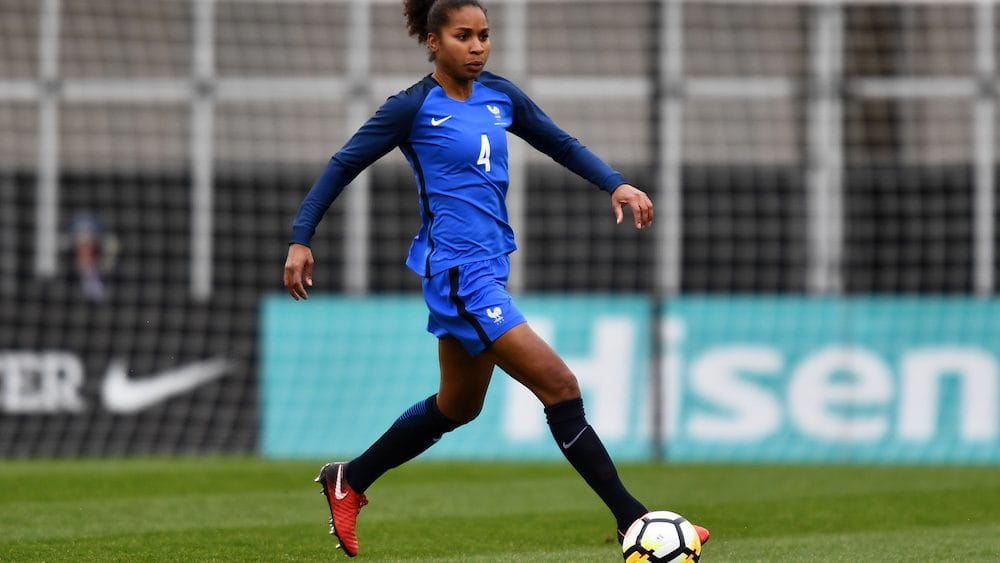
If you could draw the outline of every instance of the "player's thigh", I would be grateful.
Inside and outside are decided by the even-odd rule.
[[[453,420],[465,423],[475,418],[481,410],[494,368],[494,359],[487,354],[470,355],[458,340],[449,336],[438,340],[440,372],[440,383],[437,401],[438,407],[444,415]]]
[[[580,390],[576,378],[565,363],[546,342],[533,331],[527,323],[521,323],[498,338],[489,348],[489,352],[501,368],[530,390],[547,406],[563,401],[580,397]]]

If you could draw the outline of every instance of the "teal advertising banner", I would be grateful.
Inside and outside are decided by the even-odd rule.
[[[1000,462],[998,429],[1000,334],[1000,302],[970,298],[695,298],[672,300],[664,326],[666,356],[661,359],[667,378],[668,457],[675,459],[707,461],[965,462]]]
[[[650,299],[584,296],[578,297],[526,297],[518,300],[533,327],[564,357],[581,382],[589,418],[617,460],[647,460],[654,454],[651,415],[658,408],[663,420],[662,451],[672,461],[928,463],[1000,463],[1000,301],[963,298],[680,297],[667,302],[657,322]],[[261,451],[267,456],[332,458],[359,454],[406,408],[436,391],[438,377],[435,338],[425,332],[426,312],[420,297],[314,297],[304,303],[278,295],[263,302]],[[480,418],[448,435],[425,455],[430,458],[535,460],[562,459],[551,439],[538,401],[498,369]],[[659,357],[652,356],[655,323],[660,322]],[[663,377],[662,394],[654,397],[653,369]]]
[[[274,296],[264,301],[262,327],[262,451],[266,456],[327,458],[358,455],[410,405],[436,392],[438,382],[437,339],[425,331],[427,314],[421,297],[374,297],[366,298],[315,296],[301,303],[284,296]],[[533,328],[560,353],[579,379],[587,406],[588,418],[602,436],[609,450],[619,459],[647,459],[650,454],[650,433],[641,431],[648,407],[641,399],[648,385],[650,308],[646,299],[620,297],[525,298],[517,300]],[[562,460],[545,422],[540,402],[497,368],[482,412],[476,420],[450,433],[424,455],[429,458]]]

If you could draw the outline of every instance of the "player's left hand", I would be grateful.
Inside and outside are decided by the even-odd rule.
[[[626,205],[631,208],[636,228],[642,229],[652,224],[654,216],[653,203],[646,193],[629,184],[622,184],[613,191],[611,197],[612,205],[616,218],[616,224],[623,223],[624,213],[622,207]]]

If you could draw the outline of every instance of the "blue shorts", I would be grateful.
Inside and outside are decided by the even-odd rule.
[[[439,338],[452,337],[458,340],[470,355],[477,355],[507,331],[525,321],[523,314],[518,310],[506,288],[509,272],[509,258],[504,255],[496,258],[460,265],[423,279],[423,294],[429,310],[429,316],[427,330]]]

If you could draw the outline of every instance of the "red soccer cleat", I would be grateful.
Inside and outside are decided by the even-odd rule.
[[[700,541],[702,545],[706,544],[709,540],[710,536],[709,530],[701,526],[696,525],[692,524],[694,527],[699,537]]]
[[[341,548],[350,558],[358,555],[359,547],[355,529],[357,517],[360,511],[368,502],[365,495],[354,491],[344,478],[344,470],[347,462],[333,462],[325,465],[321,470],[315,481],[321,483],[323,493],[327,498],[331,515],[330,522],[330,533],[336,536],[340,542],[337,547]]]

